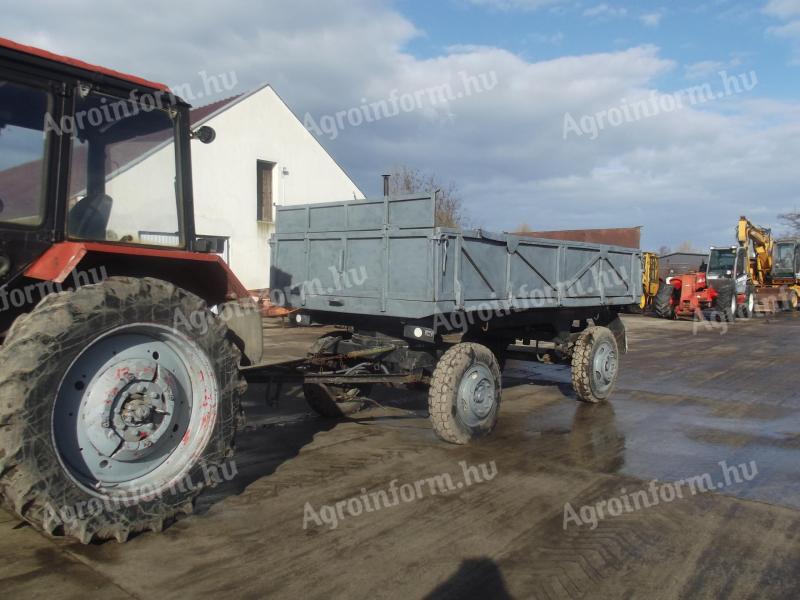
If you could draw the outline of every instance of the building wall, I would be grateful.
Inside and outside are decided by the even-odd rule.
[[[193,180],[196,230],[199,235],[230,236],[230,266],[248,289],[268,288],[270,257],[268,241],[274,229],[271,223],[257,221],[257,160],[276,162],[273,172],[273,204],[285,205],[346,200],[364,197],[356,185],[325,151],[271,88],[266,86],[204,122],[216,130],[216,140],[210,144],[192,143]],[[158,176],[173,159],[171,146],[160,150],[116,178],[115,185],[120,197],[122,188],[139,187],[138,196],[160,197],[164,194],[146,194],[142,188],[149,182],[163,188],[164,174]],[[138,218],[136,226],[144,230],[168,231],[163,222],[164,208],[153,205],[147,221]],[[124,230],[125,213],[115,210],[108,228]]]

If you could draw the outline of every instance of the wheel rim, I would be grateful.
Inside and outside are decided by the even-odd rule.
[[[459,388],[458,399],[458,412],[463,422],[469,426],[477,426],[489,416],[496,403],[496,389],[494,376],[489,368],[482,364],[474,364],[463,375]]]
[[[595,391],[601,393],[607,391],[613,383],[616,375],[618,364],[616,352],[612,345],[609,341],[602,341],[595,349],[594,357],[592,363],[592,380]]]
[[[171,329],[156,324],[131,324],[107,332],[87,346],[73,362],[59,385],[52,417],[52,436],[62,465],[73,480],[91,493],[102,496],[123,496],[134,499],[152,496],[174,485],[187,474],[209,441],[216,423],[218,392],[215,374],[205,353],[193,342]]]
[[[747,308],[748,314],[752,313],[754,309],[754,297],[751,293],[748,297]]]
[[[736,314],[737,303],[736,294],[734,294],[731,301],[731,306],[730,313],[732,316]]]

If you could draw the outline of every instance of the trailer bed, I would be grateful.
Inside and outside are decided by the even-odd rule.
[[[271,239],[271,300],[279,305],[319,313],[336,313],[401,319],[411,321],[462,312],[552,309],[566,307],[617,307],[638,303],[642,292],[641,257],[639,250],[616,246],[435,227],[435,197],[417,195],[376,199],[277,207],[276,230]]]

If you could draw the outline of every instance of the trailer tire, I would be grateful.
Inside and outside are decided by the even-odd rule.
[[[488,347],[472,342],[455,344],[446,351],[437,364],[431,380],[428,399],[430,417],[434,431],[441,440],[456,444],[465,444],[491,433],[497,422],[501,397],[501,371],[495,354]]]
[[[591,326],[581,332],[573,348],[571,369],[573,387],[575,391],[577,399],[584,402],[596,403],[606,399],[611,395],[616,384],[619,364],[619,349],[615,337],[608,328],[600,326]]]
[[[660,286],[658,291],[653,301],[653,308],[657,317],[667,319],[675,319],[676,315],[673,299],[675,290],[674,286],[670,284],[665,284]]]
[[[354,414],[363,408],[364,403],[357,394],[353,396],[357,399],[351,401],[339,401],[340,396],[347,394],[348,389],[340,386],[314,383],[303,383],[303,390],[306,401],[310,408],[319,415],[326,418],[342,418]],[[358,386],[349,389],[358,390],[358,394],[368,395],[370,386]]]
[[[0,353],[0,499],[16,515],[47,534],[63,534],[86,543],[113,538],[122,543],[133,533],[149,530],[158,531],[181,514],[190,514],[195,497],[210,483],[208,473],[220,473],[224,461],[233,455],[234,434],[240,417],[240,398],[247,387],[238,370],[241,354],[228,337],[227,327],[207,309],[205,301],[167,282],[149,278],[112,277],[100,283],[45,297],[31,312],[17,320]],[[170,399],[172,412],[159,417],[148,403],[148,417],[136,416],[133,428],[150,427],[162,437],[133,451],[137,458],[124,462],[127,446],[108,455],[109,473],[122,474],[120,482],[95,470],[95,447],[78,456],[72,452],[72,443],[96,444],[98,427],[92,420],[96,397],[110,397],[124,416],[110,408],[112,425],[101,424],[117,433],[116,419],[134,414],[122,410],[129,396],[143,406],[156,394],[155,385],[163,386],[161,397]],[[195,388],[190,394],[180,381],[187,377]],[[119,387],[118,373],[128,382]],[[129,395],[121,392],[130,384]]]
[[[713,301],[712,305],[719,315],[720,319],[725,322],[734,322],[738,309],[735,287],[732,281],[725,281],[715,284],[715,288],[717,295]]]

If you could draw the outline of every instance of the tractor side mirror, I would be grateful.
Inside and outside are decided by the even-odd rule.
[[[214,141],[216,136],[216,132],[212,127],[206,126],[202,126],[197,129],[192,131],[190,135],[190,138],[199,140],[202,144],[208,144]]]

